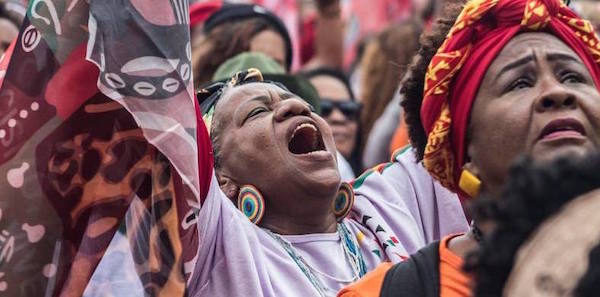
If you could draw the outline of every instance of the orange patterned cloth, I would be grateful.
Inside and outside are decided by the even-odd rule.
[[[451,235],[442,239],[439,246],[439,251],[440,261],[439,265],[440,283],[440,297],[468,297],[472,296],[471,288],[473,281],[473,276],[464,272],[462,268],[464,264],[464,260],[448,248],[448,244],[451,239],[458,235]]]
[[[465,162],[466,133],[471,107],[487,68],[502,49],[517,33],[524,31],[543,31],[553,34],[574,50],[589,70],[597,86],[600,87],[600,42],[594,31],[590,22],[581,19],[560,0],[472,0],[467,3],[451,29],[446,39],[430,62],[424,85],[424,96],[421,112],[422,123],[428,136],[424,157],[424,165],[429,172],[446,187],[466,197],[467,195],[458,189],[457,185],[461,169]]]
[[[438,250],[439,256],[439,297],[468,297],[472,296],[471,291],[473,280],[473,276],[464,272],[462,268],[464,260],[449,249],[448,244],[449,240],[459,235],[455,234],[444,237],[440,242]],[[381,296],[384,280],[388,272],[393,266],[391,263],[387,262],[380,265],[374,270],[370,272],[358,281],[340,291],[337,296],[340,297],[372,297]]]
[[[368,273],[358,281],[342,289],[337,295],[339,297],[376,297],[380,296],[384,280],[387,273],[394,265],[390,262],[384,262],[375,269]]]

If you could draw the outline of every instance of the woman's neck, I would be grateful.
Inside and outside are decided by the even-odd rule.
[[[332,233],[337,231],[337,221],[332,208],[332,203],[335,196],[330,194],[317,195],[314,192],[312,195],[306,194],[287,200],[292,202],[287,205],[267,205],[265,214],[260,224],[261,226],[270,230],[275,233],[285,235],[295,235],[319,233]]]
[[[271,202],[266,204],[264,217],[261,221],[260,226],[268,229],[275,233],[285,235],[295,235],[321,233],[334,233],[337,229],[337,220],[333,212],[332,205],[337,193],[338,184],[333,187],[322,187],[320,190],[315,188],[288,190],[284,205],[276,202],[281,202],[274,197],[270,197],[264,196],[266,200]]]
[[[260,224],[261,227],[268,229],[276,234],[287,235],[296,235],[320,233],[334,233],[337,229],[337,221],[333,213],[329,212],[327,214],[310,216],[301,218],[297,218],[283,215],[283,216],[275,215],[277,214],[269,215],[265,214]]]

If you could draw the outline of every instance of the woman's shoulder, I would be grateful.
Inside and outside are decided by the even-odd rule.
[[[354,213],[371,217],[379,217],[390,227],[383,229],[390,230],[399,238],[402,246],[410,253],[415,252],[426,244],[439,239],[445,235],[465,231],[468,227],[460,201],[456,195],[443,187],[433,179],[416,159],[415,154],[410,146],[395,153],[391,161],[374,167],[365,172],[351,183],[355,194]],[[372,226],[377,234],[378,226]]]
[[[382,193],[380,192],[391,191],[403,196],[414,196],[418,194],[425,194],[431,191],[435,182],[419,162],[416,161],[415,153],[410,145],[398,150],[393,153],[390,162],[380,164],[367,170],[357,178],[350,183],[357,194],[370,196],[375,195],[384,195],[389,198],[389,193]]]
[[[383,259],[388,259],[393,262],[397,262],[426,244],[423,228],[418,218],[414,214],[419,210],[413,209],[418,203],[407,203],[407,199],[414,200],[414,191],[407,191],[411,186],[406,186],[409,180],[404,172],[390,177],[390,172],[402,168],[398,161],[378,165],[366,171],[351,183],[355,194],[355,198],[350,217],[365,228],[376,237],[380,245],[380,252]]]

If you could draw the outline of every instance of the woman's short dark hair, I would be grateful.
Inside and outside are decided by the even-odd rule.
[[[423,98],[424,80],[430,61],[444,41],[448,33],[455,22],[462,9],[463,1],[446,1],[446,3],[440,17],[429,31],[422,34],[420,40],[420,47],[401,84],[401,88],[400,92],[404,99],[401,103],[405,113],[405,119],[408,129],[410,141],[413,147],[416,151],[417,161],[422,160],[427,140],[427,136],[421,122],[420,111]]]
[[[488,297],[501,296],[506,282],[513,266],[518,249],[533,233],[542,222],[555,213],[564,205],[578,196],[600,188],[600,153],[592,156],[578,159],[568,158],[563,158],[546,165],[534,165],[532,160],[528,159],[521,160],[511,169],[508,180],[501,199],[488,198],[487,201],[495,201],[492,208],[484,201],[478,203],[488,205],[486,215],[497,224],[497,229],[481,244],[481,250],[467,261],[467,270],[476,270],[477,276],[476,296],[484,296]],[[580,280],[574,296],[596,296],[600,288],[600,246],[596,246],[590,253],[590,265],[587,272]]]

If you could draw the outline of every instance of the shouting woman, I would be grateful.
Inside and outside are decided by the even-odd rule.
[[[210,188],[198,215],[199,239],[201,243],[191,290],[193,296],[334,296],[340,288],[357,280],[383,261],[398,262],[422,246],[447,234],[466,230],[466,222],[458,199],[432,180],[422,167],[418,167],[410,155],[399,156],[396,161],[368,171],[351,185],[341,182],[336,163],[336,150],[331,130],[324,119],[312,112],[309,105],[277,84],[264,81],[256,68],[234,75],[230,82],[215,84],[199,93],[214,152],[214,177],[209,184],[201,185]],[[210,161],[209,136],[202,134],[199,140],[201,159]],[[200,170],[206,172],[212,169],[205,164]]]

